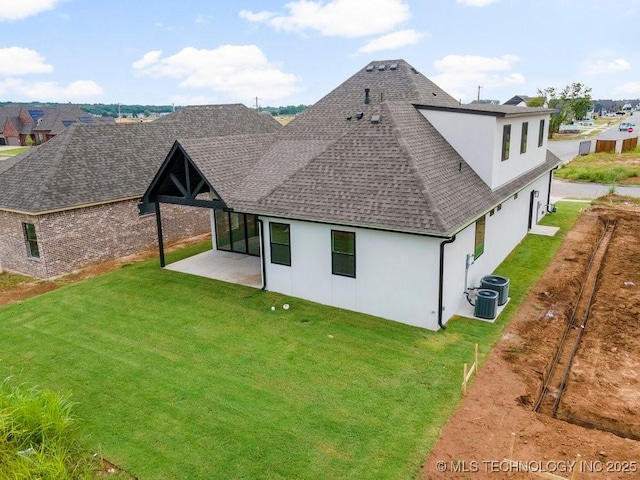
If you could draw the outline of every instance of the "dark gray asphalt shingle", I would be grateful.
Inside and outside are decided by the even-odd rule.
[[[246,107],[222,107],[194,115],[184,114],[173,121],[127,124],[101,125],[74,125],[49,141],[19,156],[15,164],[0,174],[0,209],[34,213],[58,210],[85,205],[141,196],[177,138],[198,138],[241,133],[261,133],[279,131],[280,125]]]
[[[263,144],[264,154],[253,147],[244,159],[250,167],[238,172],[231,188],[223,188],[227,195],[220,193],[228,206],[244,212],[447,236],[451,235],[555,166],[560,161],[549,152],[545,162],[494,192],[486,185],[420,112],[416,106],[495,115],[519,115],[527,109],[498,106],[462,107],[452,98],[402,60],[373,62],[373,65],[397,63],[397,70],[362,69],[282,129],[274,138]],[[216,189],[217,175],[222,175],[224,156],[220,155],[221,139],[199,141],[197,146],[187,143],[182,146]],[[370,122],[372,115],[379,115],[379,123]],[[365,104],[365,88],[369,89],[369,102]],[[233,161],[242,163],[243,159],[233,156]],[[227,186],[229,172],[224,172]]]

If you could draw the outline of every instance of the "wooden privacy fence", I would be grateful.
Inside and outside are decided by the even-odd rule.
[[[471,366],[470,371],[468,368],[468,364],[464,363],[463,379],[462,386],[463,395],[466,395],[467,388],[467,384],[472,374],[477,375],[478,369],[478,345],[476,342],[475,346],[474,357],[474,362]]]
[[[575,480],[578,478],[578,474],[580,470],[581,460],[581,455],[577,454],[570,477],[563,477],[553,473],[545,471],[541,471],[537,469],[537,462],[522,462],[511,460],[513,456],[516,434],[512,432],[511,437],[511,442],[509,456],[505,461],[509,462],[510,466],[514,467],[512,471],[525,472],[535,476],[552,480]]]
[[[611,152],[615,152],[616,142],[616,140],[597,140],[596,143],[595,152],[598,153],[604,152],[608,153]]]
[[[630,151],[636,148],[636,147],[638,143],[638,137],[634,137],[632,138],[628,138],[623,140],[622,143],[622,147],[621,151],[622,153]]]

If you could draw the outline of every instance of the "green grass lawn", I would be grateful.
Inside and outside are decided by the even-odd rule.
[[[14,375],[16,381],[73,394],[84,434],[90,434],[91,447],[131,474],[143,479],[246,478],[257,479],[310,478],[406,479],[415,475],[461,397],[462,364],[473,361],[473,344],[479,343],[482,358],[496,342],[518,305],[554,254],[584,204],[559,203],[559,212],[546,217],[543,222],[563,227],[556,237],[528,236],[496,272],[511,277],[511,301],[496,324],[462,319],[451,319],[445,331],[432,332],[268,292],[159,269],[156,260],[134,265],[0,309],[0,377]],[[169,262],[207,247],[195,247],[169,256]],[[281,308],[285,302],[292,306],[287,312]]]
[[[590,182],[605,184],[616,184],[620,183],[628,185],[640,185],[640,147],[629,152],[621,153],[593,153],[586,155],[577,157],[569,163],[563,166],[554,172],[554,176],[567,180]]]
[[[0,156],[12,156],[17,155],[26,151],[32,147],[17,147],[10,149],[0,150]]]

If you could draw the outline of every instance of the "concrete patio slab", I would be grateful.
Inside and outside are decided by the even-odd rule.
[[[260,257],[217,250],[210,250],[165,266],[165,269],[185,273],[258,288],[262,287],[261,261]]]

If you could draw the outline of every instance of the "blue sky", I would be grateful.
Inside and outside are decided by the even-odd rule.
[[[535,95],[538,88],[561,87],[576,81],[591,87],[593,98],[640,98],[640,52],[637,32],[640,27],[640,1],[634,0],[157,0],[0,0],[0,101],[36,101],[176,105],[224,103],[255,104],[255,96],[261,106],[312,104],[371,61],[402,58],[465,104],[476,98],[479,85],[481,98],[505,101],[515,94]]]

